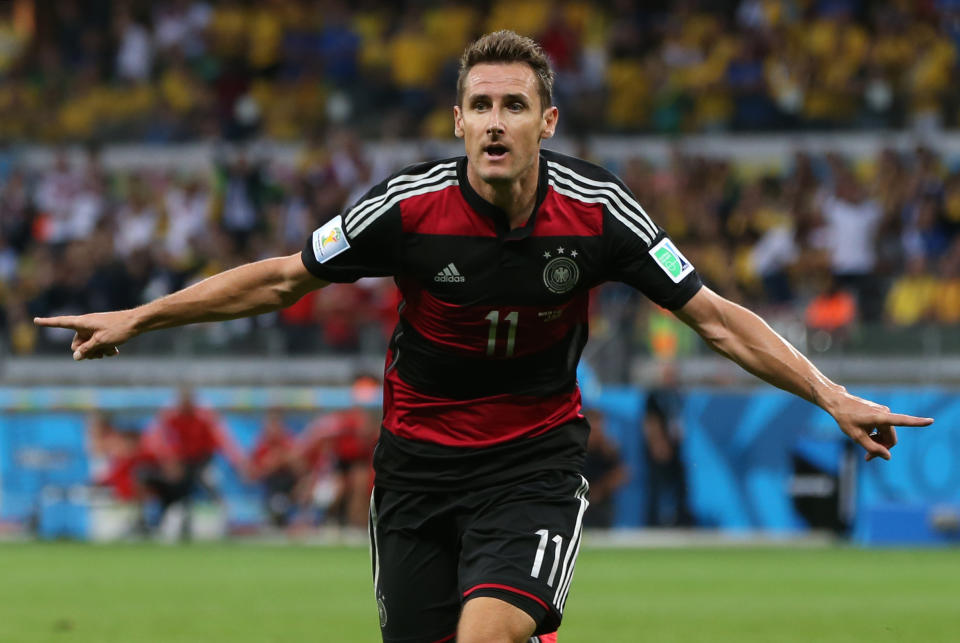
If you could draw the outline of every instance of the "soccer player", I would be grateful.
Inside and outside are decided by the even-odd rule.
[[[375,458],[376,482],[370,508],[373,573],[384,641],[522,642],[554,631],[560,625],[579,548],[589,485],[581,476],[588,426],[584,421],[574,372],[587,336],[588,289],[611,279],[626,282],[691,326],[715,350],[761,378],[821,406],[835,418],[841,430],[867,450],[866,458],[888,458],[896,440],[894,425],[925,426],[933,420],[892,413],[886,408],[852,395],[828,379],[756,315],[703,287],[692,265],[645,212],[618,178],[593,164],[539,148],[557,127],[558,111],[551,101],[553,74],[541,49],[532,40],[504,30],[481,37],[463,53],[454,116],[455,134],[464,139],[466,156],[411,166],[377,186],[348,211],[317,228],[299,255],[269,259],[231,270],[132,310],[36,320],[39,325],[74,328],[74,359],[114,356],[119,345],[144,331],[261,313],[287,306],[314,288],[368,276],[394,276],[403,296],[399,322],[389,347],[384,376],[384,418]]]

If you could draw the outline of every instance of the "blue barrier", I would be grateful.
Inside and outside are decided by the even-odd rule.
[[[786,533],[808,528],[790,497],[794,458],[800,457],[828,473],[837,473],[844,455],[843,441],[830,416],[812,405],[773,388],[744,391],[693,389],[686,392],[683,414],[685,437],[684,453],[691,509],[700,525],[733,530],[763,530]],[[86,534],[85,513],[74,506],[79,495],[70,491],[88,484],[90,475],[85,448],[85,411],[96,408],[111,410],[127,425],[143,429],[157,408],[174,402],[174,389],[0,389],[0,522],[39,521],[49,537]],[[901,412],[937,417],[937,423],[929,429],[902,429],[892,462],[877,460],[857,466],[856,520],[851,531],[855,541],[867,544],[896,542],[883,511],[904,509],[900,520],[926,521],[927,542],[946,542],[931,525],[930,507],[960,505],[960,396],[935,388],[861,390],[856,392]],[[255,389],[251,388],[207,388],[196,391],[201,402],[219,409],[240,445],[249,449],[255,440],[265,407],[280,406],[291,409],[286,417],[292,429],[301,431],[316,410],[343,407],[351,402],[348,388]],[[614,525],[625,527],[642,526],[646,503],[644,449],[641,424],[645,401],[644,392],[628,388],[591,390],[586,402],[606,413],[607,432],[619,446],[631,476],[614,501]],[[232,521],[253,522],[257,490],[240,480],[223,461],[215,463]],[[916,532],[900,529],[902,538],[915,538]]]
[[[794,475],[790,460],[799,455],[829,474],[838,474],[846,443],[830,415],[802,400],[774,388],[738,392],[719,389],[691,389],[685,393],[683,420],[685,431],[684,459],[687,473],[690,505],[700,525],[731,530],[764,530],[784,533],[808,528],[794,507],[789,491]],[[932,428],[901,428],[892,461],[874,460],[866,464],[857,452],[855,508],[851,536],[862,544],[888,543],[892,537],[879,527],[866,528],[864,521],[873,507],[920,507],[927,513],[938,505],[960,504],[960,397],[953,392],[934,388],[866,389],[853,392],[904,413],[938,418]],[[646,477],[641,425],[645,394],[632,389],[606,390],[587,401],[608,414],[607,430],[620,446],[632,476],[617,498],[615,525],[631,527],[642,526],[643,508],[648,500],[644,484]]]

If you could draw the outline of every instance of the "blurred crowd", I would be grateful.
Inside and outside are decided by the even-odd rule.
[[[137,511],[130,531],[145,536],[159,531],[175,506],[181,509],[177,530],[184,540],[191,537],[193,504],[200,501],[223,506],[225,493],[215,472],[214,458],[221,455],[237,477],[249,489],[256,489],[261,499],[261,523],[286,528],[338,525],[362,528],[366,525],[369,498],[373,483],[372,455],[379,431],[379,383],[372,377],[359,377],[351,388],[352,406],[324,412],[296,427],[281,408],[267,410],[253,445],[244,450],[220,415],[199,403],[190,387],[181,388],[175,405],[162,410],[144,427],[132,425],[102,412],[94,413],[88,425],[88,455],[93,484],[107,490],[112,500],[133,505]]]
[[[674,152],[668,163],[656,166],[638,157],[620,163],[594,158],[619,173],[644,207],[677,242],[712,288],[773,318],[805,319],[808,327],[841,337],[861,322],[907,328],[920,324],[952,325],[960,322],[960,168],[924,147],[904,151],[884,150],[875,158],[848,160],[834,154],[819,156],[798,153],[780,169],[750,167],[727,160]],[[307,145],[289,167],[240,148],[220,154],[207,172],[164,170],[105,171],[95,148],[75,163],[62,154],[51,165],[32,169],[16,163],[0,174],[0,329],[10,351],[20,354],[61,349],[70,338],[54,329],[36,329],[32,317],[133,307],[238,264],[300,251],[311,230],[357,200],[366,189],[391,171],[348,130],[337,130],[324,141]],[[395,323],[399,294],[390,279],[366,279],[313,292],[293,306],[276,314],[208,326],[199,335],[208,345],[254,351],[271,336],[279,352],[381,351]],[[657,311],[614,285],[595,295],[593,330],[597,336],[650,332],[649,349],[666,356],[656,345]],[[148,347],[149,336],[134,344]]]
[[[467,42],[484,32],[507,27],[540,40],[558,72],[556,98],[564,114],[562,134],[579,135],[601,131],[673,132],[848,127],[917,127],[927,129],[956,125],[960,111],[960,96],[953,82],[960,31],[960,4],[954,0],[684,0],[680,2],[505,0],[468,1],[218,0],[53,0],[13,0],[0,4],[0,140],[46,142],[105,140],[168,141],[266,136],[283,141],[311,137],[330,125],[349,123],[367,137],[451,137],[449,109],[453,102],[458,57]]]
[[[351,383],[350,406],[311,413],[273,407],[256,415],[256,435],[245,434],[242,446],[238,430],[253,428],[231,426],[224,416],[201,402],[192,388],[180,387],[175,402],[148,418],[96,410],[87,422],[86,455],[90,479],[100,503],[129,508],[124,526],[111,532],[113,538],[175,536],[187,540],[200,531],[194,524],[194,514],[204,515],[202,508],[217,507],[225,523],[222,527],[235,534],[261,532],[264,527],[285,530],[289,535],[308,534],[316,527],[366,528],[373,482],[372,457],[380,429],[380,381],[364,374]],[[649,401],[642,429],[648,443],[658,445],[660,449],[643,448],[650,456],[648,471],[674,498],[661,516],[652,508],[644,519],[646,525],[693,525],[686,521],[684,471],[676,460],[681,446],[677,412],[681,398],[675,387],[669,392],[653,392],[650,400],[674,399],[673,405]],[[591,427],[584,472],[591,484],[591,509],[585,524],[590,527],[611,527],[615,518],[615,494],[633,475],[619,444],[608,431],[606,414],[596,407],[585,408]],[[256,512],[227,508],[228,503],[255,497],[260,509]],[[651,498],[658,501],[662,489],[652,486]]]
[[[388,170],[369,157],[351,133],[332,134],[323,147],[307,146],[295,167],[287,168],[242,150],[224,151],[206,171],[106,171],[95,148],[77,163],[61,152],[49,167],[33,170],[16,163],[0,172],[0,325],[12,351],[20,354],[64,346],[62,333],[40,332],[31,324],[32,316],[130,308],[219,272],[250,261],[299,252],[312,230],[385,176]],[[278,314],[208,326],[202,336],[206,345],[225,347],[240,341],[248,352],[269,336],[259,332],[266,328],[280,328],[280,352],[325,350],[347,352],[382,348],[396,321],[397,293],[390,279],[366,279],[355,285],[337,285],[312,293]]]
[[[874,158],[854,162],[831,153],[820,157],[798,152],[783,171],[750,172],[728,161],[675,155],[669,166],[658,168],[641,161],[628,162],[621,174],[643,204],[689,256],[707,284],[728,297],[774,315],[779,309],[804,316],[809,327],[833,332],[860,322],[908,326],[931,322],[948,325],[960,322],[960,168],[950,167],[930,149],[920,147],[903,153],[887,149]]]
[[[299,251],[309,233],[398,168],[361,141],[450,136],[457,55],[472,36],[507,26],[538,37],[558,71],[556,92],[570,140],[600,131],[699,131],[912,125],[924,129],[957,124],[955,44],[960,33],[960,2],[808,0],[563,3],[530,0],[476,2],[204,1],[14,0],[0,4],[0,333],[14,354],[61,349],[70,339],[57,329],[37,330],[31,317],[133,307],[241,263]],[[854,159],[799,154],[781,167],[750,167],[720,158],[674,153],[668,163],[653,165],[640,158],[612,161],[586,145],[581,153],[619,173],[647,209],[681,246],[713,289],[774,317],[798,319],[840,341],[861,322],[899,327],[960,322],[960,172],[954,162],[921,147]],[[280,313],[220,324],[177,336],[178,348],[277,352],[380,351],[395,322],[398,294],[390,281],[381,279],[324,288]],[[678,338],[668,319],[615,286],[596,295],[594,337],[631,336],[658,355],[676,354]],[[212,140],[213,159],[197,167],[106,168],[97,142]],[[57,151],[51,163],[28,162],[12,142],[53,143],[83,141],[83,158]],[[298,158],[284,161],[257,152],[261,138],[304,142]],[[139,339],[130,349],[170,350],[162,334]]]

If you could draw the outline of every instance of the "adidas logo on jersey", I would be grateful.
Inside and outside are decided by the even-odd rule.
[[[434,276],[434,281],[440,283],[461,283],[465,282],[465,277],[461,275],[455,265],[451,262]]]

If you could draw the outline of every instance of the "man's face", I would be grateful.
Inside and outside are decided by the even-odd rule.
[[[269,439],[275,439],[281,437],[284,432],[284,428],[281,415],[275,411],[269,411],[266,415],[263,429],[265,436]]]
[[[470,69],[465,80],[462,105],[454,106],[456,136],[464,139],[468,161],[482,181],[489,183],[501,183],[514,181],[530,169],[537,160],[540,140],[554,135],[557,119],[557,108],[541,106],[536,76],[526,63],[484,63],[476,65]]]
[[[191,413],[194,407],[194,397],[192,389],[185,387],[181,387],[178,392],[178,410],[183,413]]]

